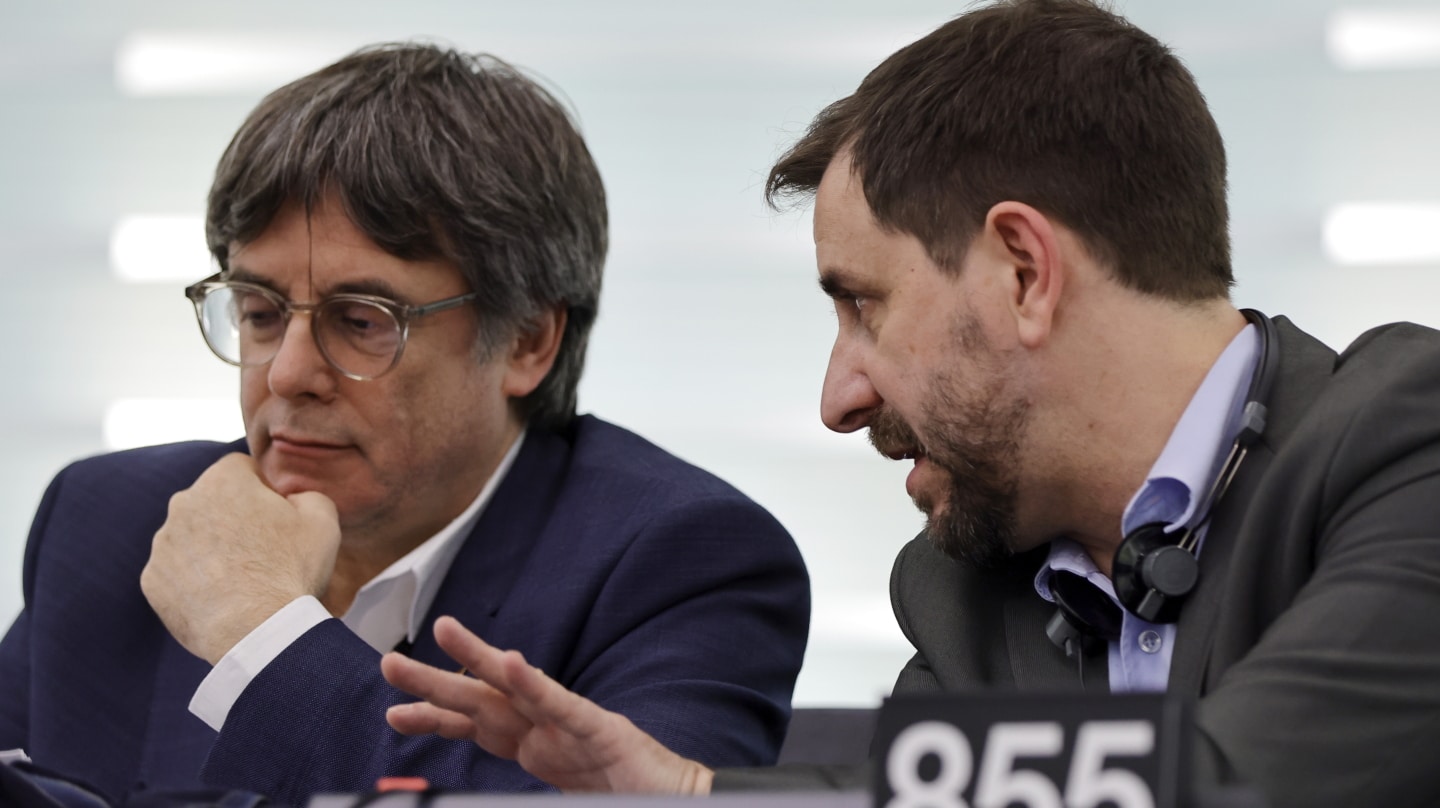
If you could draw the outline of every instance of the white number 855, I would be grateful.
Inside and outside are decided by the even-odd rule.
[[[1154,798],[1146,782],[1136,772],[1119,768],[1103,768],[1107,756],[1144,756],[1154,750],[1154,726],[1148,721],[1088,721],[1079,727],[1063,795],[1055,782],[1039,771],[1015,768],[1017,757],[1059,757],[1063,750],[1063,729],[1058,722],[996,723],[989,730],[973,797],[973,808],[999,808],[1016,803],[1032,808],[1093,808],[1107,801],[1121,808],[1154,808]],[[963,733],[949,723],[930,721],[910,725],[895,738],[886,761],[886,773],[894,795],[885,808],[970,808],[962,796],[975,769],[971,745]],[[921,780],[918,767],[925,755],[935,755],[940,766],[933,780]]]

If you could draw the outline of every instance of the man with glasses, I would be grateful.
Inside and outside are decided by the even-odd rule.
[[[197,319],[208,344],[219,358],[238,367],[267,366],[277,355],[292,313],[300,311],[312,314],[312,332],[317,347],[328,363],[342,375],[355,380],[372,380],[386,373],[399,361],[411,322],[424,316],[456,308],[479,296],[471,292],[420,306],[411,306],[374,294],[336,294],[315,303],[293,303],[262,283],[223,279],[219,273],[186,289],[186,294],[196,306]]]
[[[246,440],[235,444],[187,443],[104,456],[72,465],[49,487],[32,529],[24,572],[25,608],[0,647],[0,749],[22,746],[39,765],[85,781],[110,798],[203,786],[259,792],[294,805],[321,791],[365,791],[387,775],[421,776],[437,787],[517,791],[544,787],[517,766],[466,743],[400,737],[385,724],[385,709],[403,699],[379,675],[379,654],[395,649],[433,665],[446,660],[426,626],[448,613],[525,652],[552,676],[710,765],[760,764],[774,759],[808,627],[808,582],[798,550],[774,518],[731,487],[619,428],[576,412],[576,389],[597,301],[606,244],[606,207],[599,174],[566,113],[546,92],[502,62],[422,46],[385,46],[362,51],[268,96],[244,123],[220,161],[209,199],[206,236],[221,272],[186,289],[205,339],[218,358],[239,367]]]

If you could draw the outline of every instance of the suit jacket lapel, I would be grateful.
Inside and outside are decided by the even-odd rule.
[[[444,615],[463,615],[468,628],[488,640],[491,623],[512,586],[521,573],[552,511],[552,506],[569,466],[570,446],[566,436],[542,429],[530,429],[518,456],[458,552],[424,620],[424,627],[410,654],[418,660],[443,667],[452,664],[447,655],[439,649],[429,628],[437,617]]]
[[[1057,609],[1029,586],[1012,588],[1004,603],[1007,649],[1017,690],[1052,690],[1066,689],[1062,683],[1074,681],[1077,687],[1080,683],[1078,663],[1064,654],[1047,636],[1044,628]],[[1084,681],[1087,689],[1107,690],[1108,678],[1107,665],[1086,664]]]
[[[1274,318],[1280,338],[1278,349],[1280,365],[1267,408],[1267,424],[1260,441],[1249,451],[1228,491],[1216,505],[1200,555],[1200,581],[1184,607],[1178,625],[1176,645],[1170,668],[1169,692],[1188,695],[1202,695],[1210,686],[1208,667],[1216,618],[1222,608],[1236,539],[1251,508],[1256,487],[1264,477],[1278,447],[1283,445],[1334,372],[1336,353],[1297,328],[1284,317]]]
[[[1046,636],[1046,625],[1056,611],[1056,607],[1039,596],[1033,585],[1035,575],[1048,557],[1048,545],[1014,557],[1004,575],[991,573],[980,577],[991,590],[988,596],[1000,600],[1005,626],[1005,649],[991,649],[1004,654],[1009,661],[1015,685],[1019,690],[1064,690],[1069,682],[1080,685],[1079,663],[1069,657]],[[1084,680],[1088,687],[1105,690],[1108,679],[1106,665],[1086,664]]]
[[[1268,447],[1256,446],[1247,455],[1234,481],[1212,516],[1199,557],[1199,584],[1184,604],[1177,627],[1176,646],[1171,660],[1168,689],[1171,693],[1193,696],[1201,695],[1212,648],[1212,638],[1217,616],[1223,607],[1223,595],[1227,587],[1228,571],[1234,548],[1234,536],[1252,502],[1255,481],[1262,478],[1273,456]]]

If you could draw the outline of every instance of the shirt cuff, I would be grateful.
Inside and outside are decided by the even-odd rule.
[[[306,595],[292,601],[253,630],[222,657],[197,688],[189,704],[188,710],[217,732],[221,730],[230,710],[243,691],[261,671],[302,635],[331,616],[315,597]]]

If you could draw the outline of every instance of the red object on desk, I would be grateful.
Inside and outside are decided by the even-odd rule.
[[[428,779],[421,777],[384,777],[377,779],[375,787],[376,792],[405,791],[421,792],[429,788]]]

